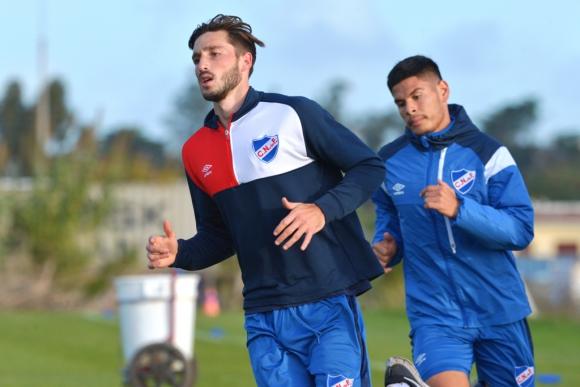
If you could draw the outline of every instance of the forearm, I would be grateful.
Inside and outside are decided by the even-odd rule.
[[[501,250],[522,250],[530,243],[533,238],[533,211],[531,207],[523,204],[521,206],[498,209],[478,203],[472,199],[468,198],[464,198],[459,208],[458,214],[454,222],[455,226],[469,233],[490,248]]]
[[[194,271],[203,269],[218,263],[232,256],[236,252],[230,247],[231,243],[220,237],[202,232],[189,239],[178,239],[178,250],[175,262],[172,267],[180,268],[186,270]]]
[[[357,164],[346,172],[342,180],[334,187],[314,202],[321,208],[325,216],[327,222],[341,218],[356,210],[361,205],[370,198],[372,194],[382,182],[384,178],[385,172],[383,164],[378,157],[370,157]]]

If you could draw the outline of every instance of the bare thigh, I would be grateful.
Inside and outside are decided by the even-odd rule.
[[[469,387],[470,383],[468,377],[464,372],[458,371],[446,371],[436,374],[427,380],[427,384],[431,387]]]

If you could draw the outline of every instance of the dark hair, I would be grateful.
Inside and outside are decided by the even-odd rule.
[[[388,74],[387,84],[391,92],[393,87],[405,79],[415,76],[423,75],[427,73],[430,73],[437,76],[440,81],[442,77],[437,64],[430,58],[420,55],[416,55],[404,59],[396,64]]]
[[[188,42],[189,48],[193,50],[195,42],[203,33],[223,30],[227,32],[231,44],[235,46],[239,54],[240,50],[251,52],[253,59],[252,66],[249,73],[251,75],[253,71],[253,66],[256,60],[256,44],[264,48],[264,43],[252,34],[252,28],[249,24],[244,22],[240,17],[218,14],[208,22],[198,25],[193,32]]]

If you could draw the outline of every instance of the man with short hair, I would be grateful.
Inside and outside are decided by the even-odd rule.
[[[532,343],[526,318],[531,312],[524,286],[511,251],[524,249],[533,239],[533,209],[524,181],[509,151],[495,140],[483,133],[473,124],[462,106],[448,103],[450,87],[442,78],[436,63],[425,56],[413,56],[400,61],[388,74],[388,86],[406,126],[406,133],[379,151],[385,163],[387,176],[380,188],[373,195],[377,217],[373,248],[386,273],[403,258],[407,308],[414,363],[423,379],[432,387],[468,387],[471,368],[475,361],[480,384],[492,386],[532,386],[534,382],[534,363]]]
[[[213,110],[207,115],[203,127],[189,138],[183,147],[182,156],[196,217],[197,234],[188,240],[177,239],[168,222],[164,223],[165,235],[150,237],[147,247],[150,268],[175,267],[198,271],[236,254],[242,271],[247,345],[256,382],[260,386],[371,386],[362,317],[355,297],[370,289],[370,280],[380,275],[382,270],[363,234],[355,209],[370,197],[385,176],[384,167],[380,159],[351,132],[337,122],[316,103],[306,98],[259,92],[248,86],[256,56],[256,45],[265,45],[252,34],[252,28],[236,16],[218,15],[211,20],[196,27],[189,41],[199,85],[204,98],[213,102]]]

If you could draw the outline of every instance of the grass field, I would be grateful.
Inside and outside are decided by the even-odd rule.
[[[31,386],[54,387],[96,387],[121,386],[120,371],[123,365],[119,336],[118,322],[114,319],[106,319],[98,316],[64,313],[15,312],[0,312],[0,387],[24,387]],[[198,380],[196,387],[255,386],[245,349],[245,337],[242,326],[243,315],[229,312],[215,319],[199,316],[197,323],[195,350],[198,366]],[[580,387],[580,322],[553,318],[544,318],[531,321],[536,351],[536,374],[559,374],[562,382],[557,387]],[[374,386],[381,386],[384,359],[393,354],[409,356],[408,329],[406,319],[401,311],[366,311],[365,315]]]

